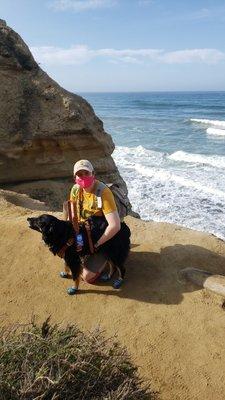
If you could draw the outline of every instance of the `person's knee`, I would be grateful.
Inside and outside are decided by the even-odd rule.
[[[92,273],[89,271],[85,269],[83,269],[82,276],[83,280],[86,282],[92,278]]]

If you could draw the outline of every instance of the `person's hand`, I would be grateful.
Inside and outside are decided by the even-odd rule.
[[[99,249],[99,245],[98,241],[94,244],[94,249],[96,253]]]
[[[76,245],[76,250],[77,252],[81,252],[83,247],[84,246],[78,245]]]

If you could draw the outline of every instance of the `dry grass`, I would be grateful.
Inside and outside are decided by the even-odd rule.
[[[108,400],[145,400],[155,398],[155,394],[150,392],[137,375],[137,369],[132,364],[126,350],[112,340],[104,338],[99,330],[85,335],[72,325],[62,329],[57,326],[50,326],[48,318],[40,328],[33,322],[26,326],[15,326],[9,329],[2,329],[0,337],[0,400],[66,400],[83,399],[97,400],[101,399]]]

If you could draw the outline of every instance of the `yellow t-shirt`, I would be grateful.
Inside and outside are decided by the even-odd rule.
[[[71,190],[70,195],[70,200],[75,201],[77,205],[78,215],[78,220],[83,221],[90,217],[94,215],[96,216],[100,216],[108,214],[117,210],[115,200],[113,194],[110,189],[106,186],[102,191],[101,195],[102,203],[102,207],[98,208],[97,196],[93,193],[89,193],[84,190],[77,188],[77,185],[74,185]],[[93,192],[95,192],[95,187],[96,189],[99,182],[96,180]]]

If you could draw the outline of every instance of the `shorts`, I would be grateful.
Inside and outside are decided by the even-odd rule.
[[[94,254],[85,259],[84,264],[83,270],[85,273],[85,270],[89,273],[90,277],[86,282],[90,283],[94,283],[98,278],[105,267],[107,262],[107,258],[100,252],[96,253],[94,253]]]

